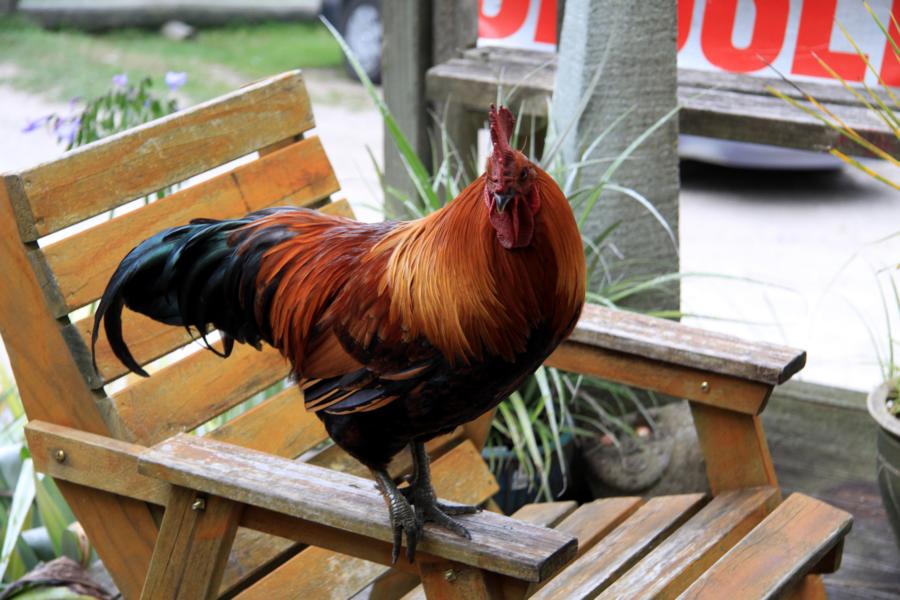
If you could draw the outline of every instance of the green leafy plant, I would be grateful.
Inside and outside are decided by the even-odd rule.
[[[511,448],[512,457],[496,453],[488,454],[492,470],[498,474],[507,460],[514,457],[530,485],[537,485],[537,499],[551,499],[564,490],[551,489],[550,477],[554,460],[562,472],[564,489],[566,476],[565,441],[575,436],[605,433],[618,445],[617,435],[635,433],[621,417],[634,406],[639,413],[648,414],[641,399],[629,388],[542,366],[518,390],[498,407],[486,445]],[[560,132],[553,131],[551,117],[542,156],[536,156],[534,138],[524,152],[555,179],[571,203],[579,224],[583,225],[600,200],[603,193],[621,193],[642,205],[659,223],[662,231],[675,243],[675,236],[668,224],[651,203],[637,191],[614,183],[615,172],[654,132],[676,114],[677,108],[667,113],[640,135],[618,156],[597,158],[594,153],[604,139],[625,119],[627,113],[609,125],[600,135],[581,144],[580,161],[565,163],[558,150],[573,128],[569,124]],[[458,195],[466,178],[465,158],[453,147],[442,119],[435,118],[439,134],[432,141],[433,155],[441,157],[432,174],[421,161],[398,125],[395,118],[339,33],[326,22],[379,112],[416,190],[414,198],[383,185],[385,193],[398,199],[411,216],[420,217],[440,209]],[[609,275],[608,261],[620,259],[609,238],[620,224],[614,222],[593,239],[583,238],[588,264],[588,279],[594,283],[587,300],[617,309],[620,302],[638,293],[661,288],[682,275],[678,274],[618,280]],[[598,184],[583,184],[585,170],[606,165]],[[610,392],[604,400],[580,393],[585,383]],[[519,144],[521,118],[510,143],[516,148]],[[665,310],[665,316],[678,317],[678,313]],[[384,179],[376,162],[375,166],[384,184]],[[599,73],[594,77],[593,86],[599,81]],[[592,87],[585,92],[588,98],[592,92]],[[581,111],[588,105],[581,102]]]

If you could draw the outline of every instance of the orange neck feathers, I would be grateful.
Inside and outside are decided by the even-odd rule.
[[[567,200],[549,175],[537,168],[536,189],[540,195],[541,207],[535,218],[533,239],[528,246],[509,250],[502,247],[483,201],[485,181],[484,175],[471,184],[449,205],[427,217],[400,225],[373,248],[369,258],[387,258],[387,264],[377,293],[387,292],[391,299],[389,321],[405,324],[410,339],[423,335],[454,364],[465,364],[491,353],[511,361],[525,349],[531,329],[544,322],[561,339],[569,333],[585,299],[585,261],[579,232]]]

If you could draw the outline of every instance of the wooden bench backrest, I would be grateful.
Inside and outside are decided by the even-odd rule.
[[[233,93],[80,148],[34,168],[3,175],[0,190],[0,322],[0,329],[29,419],[63,425],[141,445],[151,445],[182,431],[191,431],[264,390],[281,388],[290,368],[277,351],[239,346],[227,361],[203,349],[182,328],[165,326],[125,309],[123,333],[136,359],[154,375],[146,379],[130,374],[113,355],[102,332],[97,345],[97,371],[92,367],[90,350],[91,310],[117,265],[132,247],[160,230],[196,219],[237,217],[268,206],[301,205],[353,217],[347,201],[330,202],[339,185],[318,138],[303,135],[314,127],[313,112],[301,73],[296,70],[253,84]],[[98,489],[59,481],[59,486],[124,594],[138,596],[159,526],[143,500],[159,505],[164,498],[145,497],[136,489],[131,499]],[[316,416],[305,412],[299,391],[290,385],[254,407],[206,432],[210,437],[286,457],[304,456],[311,463],[363,475],[362,466],[336,447],[327,447],[325,430]],[[496,484],[462,430],[429,443],[438,474],[450,468],[459,487],[458,500],[478,504],[496,493]],[[232,589],[248,576],[255,576],[296,544],[242,528],[222,588]],[[143,198],[173,184],[179,190],[148,204]],[[390,467],[396,476],[409,469],[409,456],[401,455]],[[483,440],[483,425],[475,429]]]
[[[144,366],[166,356],[155,376],[145,380],[129,375],[112,353],[102,332],[97,347],[98,374],[90,363],[91,310],[83,308],[97,301],[117,264],[133,246],[163,228],[179,225],[197,217],[230,218],[269,206],[289,204],[321,207],[330,212],[351,214],[346,203],[327,204],[339,186],[318,138],[301,136],[314,126],[312,109],[300,72],[292,72],[254,84],[231,94],[95,143],[23,172],[6,175],[4,179],[18,230],[46,303],[91,394],[83,396],[99,406],[109,431],[118,439],[150,445],[178,432],[192,429],[286,377],[289,368],[277,352],[240,348],[227,364],[210,352],[201,352],[184,329],[162,325],[126,310],[124,318],[125,337],[139,362]],[[134,209],[110,218],[110,212],[158,190],[181,183],[181,189],[153,203],[136,202]],[[4,314],[4,329],[32,326],[14,314]],[[81,224],[71,235],[60,236],[62,229]],[[33,398],[26,393],[23,398],[29,416]],[[11,352],[15,369],[21,352],[14,348]],[[257,160],[229,162],[259,153]],[[72,410],[94,410],[74,403]]]

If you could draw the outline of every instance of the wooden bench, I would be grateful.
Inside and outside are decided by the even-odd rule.
[[[778,78],[756,77],[729,73],[678,69],[679,129],[681,133],[724,139],[820,151],[836,148],[850,155],[865,155],[866,151],[839,133],[773,95],[767,88],[771,86],[791,98],[806,101],[796,88]],[[438,107],[448,102],[461,105],[478,114],[486,103],[495,102],[500,88],[507,94],[514,92],[508,103],[525,114],[546,118],[548,102],[553,93],[557,61],[556,54],[518,49],[485,47],[465,50],[461,55],[429,68],[426,77],[426,97]],[[802,88],[813,95],[830,112],[865,138],[894,155],[900,154],[900,143],[893,131],[847,90],[838,85],[804,82]]]
[[[27,438],[37,468],[53,476],[125,598],[217,597],[268,598],[350,597],[368,587],[371,598],[407,597],[452,598],[709,596],[768,597],[784,594],[812,598],[824,595],[819,575],[837,569],[850,515],[798,493],[782,502],[759,417],[773,387],[803,368],[804,353],[789,348],[748,342],[662,320],[588,306],[573,336],[548,360],[548,364],[689,399],[712,492],[653,498],[606,498],[578,507],[569,502],[527,506],[510,518],[489,511],[465,518],[474,539],[469,542],[429,526],[415,564],[390,565],[390,532],[384,504],[362,466],[330,443],[318,418],[305,412],[296,388],[279,389],[289,369],[276,351],[238,347],[227,361],[199,349],[183,330],[158,324],[126,312],[125,333],[136,359],[155,373],[148,380],[128,376],[101,338],[95,373],[88,349],[89,310],[118,261],[135,243],[162,228],[198,217],[228,218],[270,205],[295,204],[350,215],[348,204],[329,200],[339,187],[318,139],[308,134],[315,122],[300,72],[290,72],[72,152],[34,168],[3,176],[0,196],[0,327],[28,416]],[[438,495],[459,503],[488,503],[498,488],[479,452],[489,428],[490,415],[428,444]],[[162,199],[108,219],[95,216],[215,168],[211,174]],[[273,395],[230,419],[219,417],[265,389]],[[410,469],[410,456],[402,453],[389,469],[398,478]],[[66,238],[58,232],[94,218]]]

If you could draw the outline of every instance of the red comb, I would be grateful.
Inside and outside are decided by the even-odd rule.
[[[511,112],[504,106],[500,106],[499,111],[493,104],[490,106],[489,117],[491,138],[494,146],[494,154],[511,151],[509,143],[514,130],[515,122],[515,118]]]

